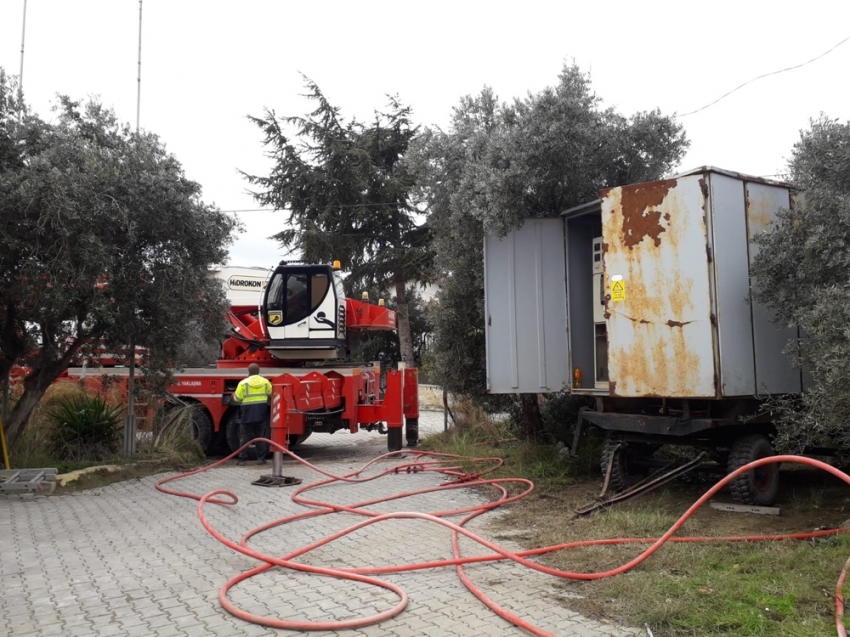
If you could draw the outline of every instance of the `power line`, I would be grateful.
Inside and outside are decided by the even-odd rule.
[[[331,207],[336,208],[361,208],[372,207],[395,206],[400,206],[404,204],[397,202],[385,202],[381,203],[371,203],[349,204],[338,204]],[[221,212],[228,213],[257,212],[265,211],[272,212],[284,212],[288,209],[258,208],[252,209],[237,209],[221,210]]]
[[[692,111],[677,116],[681,117],[688,116],[699,112],[712,106],[728,96],[749,84],[763,78],[800,68],[818,60],[827,55],[849,40],[849,36],[825,52],[803,63],[790,67],[764,74],[751,79],[726,93],[712,102]]]

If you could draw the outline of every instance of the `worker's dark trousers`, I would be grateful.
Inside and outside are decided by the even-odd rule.
[[[255,438],[263,437],[268,438],[269,434],[266,420],[261,422],[240,423],[240,447]],[[253,454],[257,460],[265,460],[269,447],[267,443],[257,443],[252,447],[247,447],[238,457],[243,460],[247,460],[251,459],[250,454]]]

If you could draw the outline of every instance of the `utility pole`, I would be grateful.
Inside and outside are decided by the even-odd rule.
[[[141,79],[141,62],[142,40],[142,8],[143,0],[139,0],[139,28],[138,51],[137,78],[137,113],[136,132],[139,133],[140,121],[140,101]]]
[[[136,439],[137,431],[135,413],[135,391],[136,341],[134,332],[130,339],[130,352],[128,376],[128,401],[124,440],[124,453],[128,458],[136,454]],[[140,125],[140,107],[141,73],[142,29],[142,9],[143,1],[139,0],[139,28],[137,70],[137,111],[136,132],[139,133]]]
[[[19,98],[21,102],[20,108],[23,109],[23,80],[24,58],[25,31],[26,29],[26,20],[27,0],[24,0],[23,5],[22,37],[21,44],[19,79]]]

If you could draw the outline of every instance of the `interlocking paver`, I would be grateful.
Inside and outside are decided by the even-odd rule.
[[[0,601],[0,634],[46,636],[198,637],[275,636],[294,634],[244,622],[223,611],[218,601],[218,590],[227,578],[254,567],[257,563],[220,545],[199,525],[194,502],[160,494],[152,488],[156,476],[62,496],[13,496],[0,499],[0,577],[5,589]],[[408,608],[397,617],[375,625],[329,633],[338,637],[473,636],[516,636],[526,634],[489,611],[465,589],[452,568],[380,576],[404,588],[411,599]],[[395,593],[359,582],[341,582],[304,573],[272,569],[231,588],[229,599],[247,612],[297,620],[338,620],[365,616],[389,609],[398,602]],[[554,579],[509,563],[497,562],[466,566],[466,572],[492,599],[512,612],[556,634],[584,637],[622,637],[643,633],[588,620],[558,605]],[[417,520],[392,520],[366,528],[296,558],[305,564],[345,567],[410,563],[451,557],[450,530]],[[255,526],[305,509],[291,502],[288,489],[261,489],[248,483],[270,467],[247,466],[226,466],[182,481],[178,488],[202,494],[217,487],[235,491],[241,500],[233,507],[206,506],[209,523],[234,541]],[[315,435],[298,450],[304,458],[336,474],[348,473],[384,450],[387,439],[377,433]],[[279,556],[364,519],[353,514],[315,516],[252,538],[250,547]],[[438,474],[400,474],[356,485],[333,485],[307,492],[304,496],[345,505],[441,483]],[[373,511],[437,511],[481,503],[482,493],[458,489],[450,492],[430,493],[370,506]],[[422,435],[443,430],[442,414],[423,412],[419,422]],[[286,460],[283,473],[312,482],[319,478],[301,465]],[[460,540],[464,556],[488,552],[466,538]],[[488,524],[481,517],[470,523],[470,529],[487,536]],[[520,548],[508,541],[499,540],[506,548]]]

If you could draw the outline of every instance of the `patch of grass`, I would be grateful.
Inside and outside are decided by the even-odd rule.
[[[496,419],[469,401],[460,400],[453,410],[456,425],[450,430],[423,440],[423,447],[429,450],[468,457],[484,457],[497,456],[504,459],[504,465],[494,472],[488,473],[486,477],[522,477],[534,480],[536,484],[545,488],[558,488],[572,483],[575,472],[572,463],[560,460],[552,446],[513,438],[510,421],[506,419]],[[480,470],[480,466],[471,462],[463,462],[463,466],[466,471]]]
[[[669,635],[811,636],[833,634],[834,606],[831,595],[837,575],[850,550],[850,538],[838,538],[817,543],[794,541],[754,544],[669,545],[658,558],[653,558],[630,574],[592,583],[582,588],[585,595],[617,600],[611,609],[630,623],[648,623],[656,631]]]
[[[749,637],[810,637],[835,634],[833,591],[841,569],[850,551],[850,535],[811,541],[732,543],[668,543],[642,564],[626,574],[591,582],[557,580],[555,586],[569,591],[559,602],[586,616],[632,626],[649,625],[655,634],[674,637],[739,635]],[[655,537],[662,535],[706,488],[706,484],[674,484],[636,500],[586,517],[574,518],[572,511],[596,497],[600,487],[597,452],[591,443],[580,459],[559,460],[551,447],[524,442],[496,442],[511,437],[509,423],[492,419],[472,408],[463,407],[455,429],[425,441],[428,449],[470,456],[500,456],[507,461],[495,476],[532,478],[537,487],[534,494],[510,506],[494,523],[497,529],[528,531],[517,539],[526,549],[588,539]],[[791,471],[780,494],[781,517],[723,513],[704,507],[680,529],[679,536],[762,535],[801,532],[822,526],[837,528],[850,516],[846,486],[814,472]],[[586,547],[542,556],[540,562],[565,570],[590,573],[613,569],[638,556],[649,544]]]
[[[564,580],[557,585],[582,597],[561,600],[572,609],[589,617],[610,619],[626,625],[649,625],[656,635],[718,637],[722,635],[794,637],[834,634],[834,603],[832,597],[836,579],[850,551],[850,537],[842,536],[815,541],[668,543],[635,569],[622,575],[591,582]],[[579,501],[543,492],[534,500],[514,505],[502,523],[513,528],[529,528],[532,521],[539,532],[524,545],[529,547],[551,545],[585,539],[659,537],[677,520],[694,490],[684,494],[673,488],[586,518],[569,519],[569,511]],[[809,528],[789,528],[793,521],[702,511],[688,521],[678,535],[773,534]],[[541,561],[557,568],[579,572],[598,572],[618,567],[640,554],[648,544],[589,547],[544,556]],[[833,520],[840,520],[846,513],[834,511]],[[796,513],[788,510],[789,519]]]
[[[172,426],[159,437],[158,444],[154,446],[154,435],[138,441],[136,455],[128,459],[120,452],[104,454],[100,452],[91,457],[84,454],[76,454],[71,458],[63,458],[57,455],[55,446],[51,444],[56,434],[56,423],[50,416],[58,406],[88,397],[85,391],[74,382],[60,382],[51,386],[42,400],[34,410],[27,427],[10,450],[10,455],[15,468],[27,468],[56,467],[60,474],[101,465],[126,465],[126,469],[114,472],[95,472],[87,474],[67,487],[57,489],[57,493],[95,487],[164,471],[193,468],[207,461],[204,453],[188,432],[188,423],[192,415],[188,409],[178,415]],[[106,393],[106,400],[114,404],[116,398],[115,394]]]

